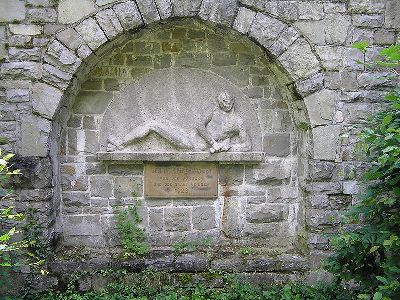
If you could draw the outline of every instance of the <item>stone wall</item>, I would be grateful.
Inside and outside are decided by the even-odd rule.
[[[337,231],[340,213],[357,200],[358,184],[364,165],[355,156],[356,135],[369,112],[379,108],[383,93],[395,83],[380,80],[381,70],[362,66],[354,61],[373,59],[380,48],[399,41],[400,19],[400,2],[395,0],[257,1],[250,0],[192,1],[168,0],[164,1],[60,0],[2,0],[0,4],[0,59],[1,136],[7,137],[10,142],[2,147],[19,155],[18,164],[24,174],[20,181],[16,206],[22,209],[32,206],[37,208],[50,236],[62,236],[62,243],[108,246],[107,229],[112,222],[111,209],[119,189],[127,192],[123,181],[132,180],[141,186],[141,167],[136,165],[115,165],[98,162],[91,151],[96,147],[96,134],[101,116],[83,111],[88,107],[100,107],[99,102],[107,102],[128,82],[155,69],[181,67],[206,69],[234,83],[256,104],[263,131],[264,144],[271,139],[274,146],[279,145],[265,162],[265,173],[244,165],[220,167],[220,176],[235,175],[228,188],[238,195],[229,195],[228,209],[241,224],[240,237],[250,245],[260,237],[262,241],[268,233],[264,223],[281,215],[283,224],[298,224],[293,234],[287,228],[280,233],[273,222],[276,246],[282,246],[278,258],[267,251],[269,239],[263,245],[263,250],[244,262],[239,259],[240,270],[247,272],[303,272],[311,281],[320,277],[319,260],[329,254],[329,241],[323,234]],[[206,200],[198,202],[178,201],[155,203],[142,199],[143,214],[149,235],[159,233],[157,226],[162,225],[161,235],[177,238],[165,242],[159,237],[152,239],[154,245],[167,246],[180,238],[187,227],[222,237],[217,216],[213,222],[198,215],[218,216],[222,197],[214,201]],[[214,262],[200,256],[171,257],[168,267],[190,271],[196,270],[194,261],[206,267],[235,269],[237,251],[232,251],[231,260]],[[365,39],[371,45],[363,55],[351,48],[351,43]],[[289,207],[295,203],[299,208],[296,220],[289,218]],[[288,149],[289,133],[291,138],[290,158],[283,158],[284,149]],[[229,243],[237,237],[229,235],[220,240]],[[272,182],[279,182],[280,188],[271,186]],[[82,227],[85,233],[74,236]],[[147,266],[158,259],[149,258]],[[182,22],[172,18],[189,18]],[[109,236],[116,237],[111,230]]]

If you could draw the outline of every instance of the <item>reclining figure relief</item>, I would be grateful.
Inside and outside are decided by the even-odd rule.
[[[226,92],[223,92],[217,96],[217,106],[206,118],[201,120],[198,124],[195,124],[194,133],[190,134],[167,120],[154,120],[145,122],[133,129],[120,140],[109,137],[107,151],[122,151],[127,147],[140,141],[153,132],[163,138],[178,149],[185,150],[198,150],[193,137],[197,134],[202,138],[211,153],[232,151],[235,152],[245,152],[251,150],[251,142],[242,118],[235,112],[235,105],[234,98]]]

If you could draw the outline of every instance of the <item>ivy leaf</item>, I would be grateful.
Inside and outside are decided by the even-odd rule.
[[[376,279],[385,284],[389,284],[388,283],[387,279],[381,276],[376,276]]]
[[[380,292],[376,292],[373,297],[373,300],[381,300],[382,298],[382,294]]]
[[[364,41],[359,41],[361,42],[356,42],[351,45],[351,47],[359,50],[364,53],[366,52],[366,48],[369,46],[368,42]]]
[[[369,251],[369,253],[372,253],[379,249],[379,246],[375,246],[371,247],[371,249]]]

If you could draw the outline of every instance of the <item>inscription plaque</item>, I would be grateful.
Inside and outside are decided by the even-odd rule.
[[[160,163],[144,163],[144,196],[152,198],[213,198],[218,196],[218,168],[216,163],[197,162],[189,163],[169,163],[164,162]]]

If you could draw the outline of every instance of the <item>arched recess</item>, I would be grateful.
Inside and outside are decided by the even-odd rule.
[[[46,93],[49,105],[43,109],[46,117],[53,120],[53,127],[50,140],[55,182],[62,183],[59,167],[60,163],[66,165],[61,174],[72,173],[68,183],[79,184],[79,179],[74,177],[77,171],[67,167],[69,163],[92,164],[94,168],[101,167],[94,158],[78,158],[66,155],[59,161],[58,149],[64,145],[58,145],[61,132],[67,121],[73,122],[69,114],[73,100],[95,65],[114,48],[127,43],[132,37],[136,38],[145,31],[169,26],[174,16],[191,16],[190,9],[177,13],[172,10],[161,11],[159,6],[145,12],[133,2],[127,1],[107,8],[69,28],[59,32],[49,46],[44,56],[45,65],[42,82],[36,85]],[[293,132],[296,136],[295,143],[292,142],[291,151],[295,152],[298,159],[295,163],[296,167],[289,170],[290,175],[283,178],[290,184],[294,174],[296,178],[296,189],[287,189],[287,198],[302,199],[301,185],[308,173],[307,168],[311,145],[309,133],[305,130],[311,125],[301,96],[321,93],[323,79],[319,62],[308,42],[292,27],[274,18],[241,6],[228,14],[213,14],[211,9],[207,19],[207,10],[203,8],[203,14],[199,13],[201,19],[211,21],[208,25],[199,22],[200,26],[213,28],[213,22],[222,25],[222,29],[214,27],[221,32],[230,32],[239,39],[246,38],[254,41],[265,50],[267,63],[274,76],[279,76],[293,101],[281,105],[288,105],[294,127]],[[287,206],[285,217],[290,228],[285,228],[283,235],[291,230],[291,250],[300,248],[304,218],[303,203],[300,201]],[[93,233],[88,235],[87,244],[95,243],[96,230],[89,221],[81,218],[68,223],[71,231],[75,230],[74,223],[78,223]],[[257,189],[253,191],[238,192],[238,197],[254,196],[254,204],[258,202]],[[60,210],[58,208],[55,218],[58,222],[54,229],[64,232]],[[241,90],[249,98],[258,98],[251,93],[257,93],[257,88],[249,89],[244,85]],[[250,229],[252,235],[265,240],[264,227],[261,231],[257,228]],[[54,207],[61,207],[61,190],[54,192]],[[257,173],[261,181],[276,178],[272,175],[264,174],[262,170]],[[223,217],[225,213],[238,213],[235,205],[231,211],[225,212],[221,210],[218,216]],[[229,81],[235,80],[230,72],[220,75]],[[74,199],[70,201],[91,201],[84,197],[80,200]],[[102,217],[93,224],[102,225]],[[254,80],[262,80],[262,76],[253,76]],[[176,242],[181,237],[178,235],[172,239]],[[226,234],[236,238],[235,232]],[[254,101],[259,106],[268,104]],[[105,212],[100,208],[95,215]],[[87,119],[89,126],[94,120]],[[277,168],[286,168],[278,163]],[[279,231],[274,238],[279,239]],[[246,170],[241,171],[246,177]],[[232,216],[240,219],[242,216]],[[258,51],[255,47],[251,51]],[[111,82],[110,89],[114,89]],[[235,168],[228,171],[235,172]],[[162,59],[158,62],[162,65]],[[102,90],[105,84],[103,80]],[[229,208],[229,204],[223,204]],[[272,226],[270,230],[275,230]],[[248,243],[252,243],[251,238]]]

